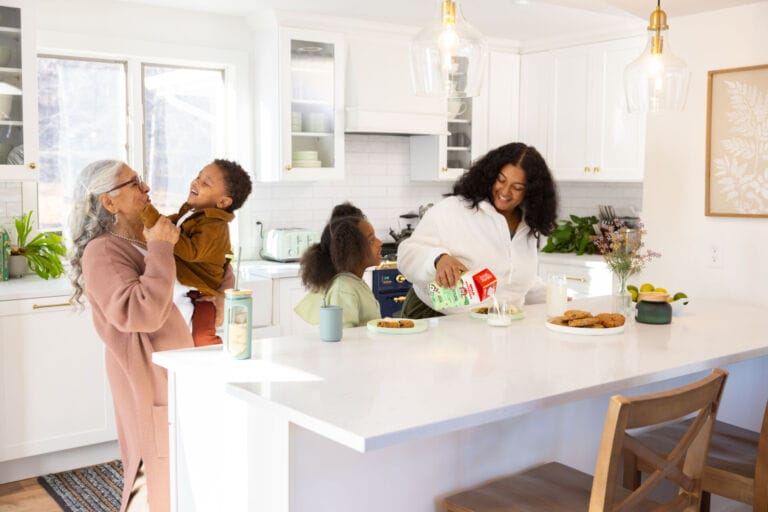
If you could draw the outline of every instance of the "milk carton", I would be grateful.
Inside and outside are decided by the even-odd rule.
[[[446,308],[467,306],[481,303],[493,293],[495,292],[497,280],[492,272],[486,268],[464,272],[453,288],[444,288],[438,285],[436,281],[429,284],[429,290],[434,310],[440,310]]]

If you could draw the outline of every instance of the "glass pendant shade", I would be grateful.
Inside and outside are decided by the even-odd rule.
[[[625,89],[628,111],[633,112],[679,111],[684,108],[688,89],[690,74],[686,63],[671,52],[665,13],[658,7],[651,15],[651,20],[648,30],[648,41],[642,55],[627,66],[624,72]]]
[[[457,5],[452,0],[442,0],[441,5],[442,17],[417,33],[411,44],[411,73],[414,90],[416,95],[455,98],[470,97],[479,95],[487,57],[487,45],[481,34],[464,19]]]

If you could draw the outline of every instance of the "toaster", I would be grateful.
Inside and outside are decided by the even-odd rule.
[[[298,261],[305,250],[311,245],[320,242],[320,235],[318,232],[299,228],[280,228],[267,231],[260,254],[263,259],[282,262]]]

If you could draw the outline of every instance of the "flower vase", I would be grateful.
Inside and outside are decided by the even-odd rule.
[[[11,255],[9,261],[9,276],[12,278],[20,278],[28,273],[28,263],[26,257],[23,255]]]
[[[618,287],[617,291],[613,297],[613,312],[624,315],[626,320],[633,318],[633,304],[631,295],[627,290],[626,285],[628,276],[617,275],[616,275],[618,282]]]

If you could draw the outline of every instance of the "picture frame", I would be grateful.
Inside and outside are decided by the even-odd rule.
[[[707,115],[705,216],[768,218],[768,111],[768,64],[761,65],[708,71]]]

